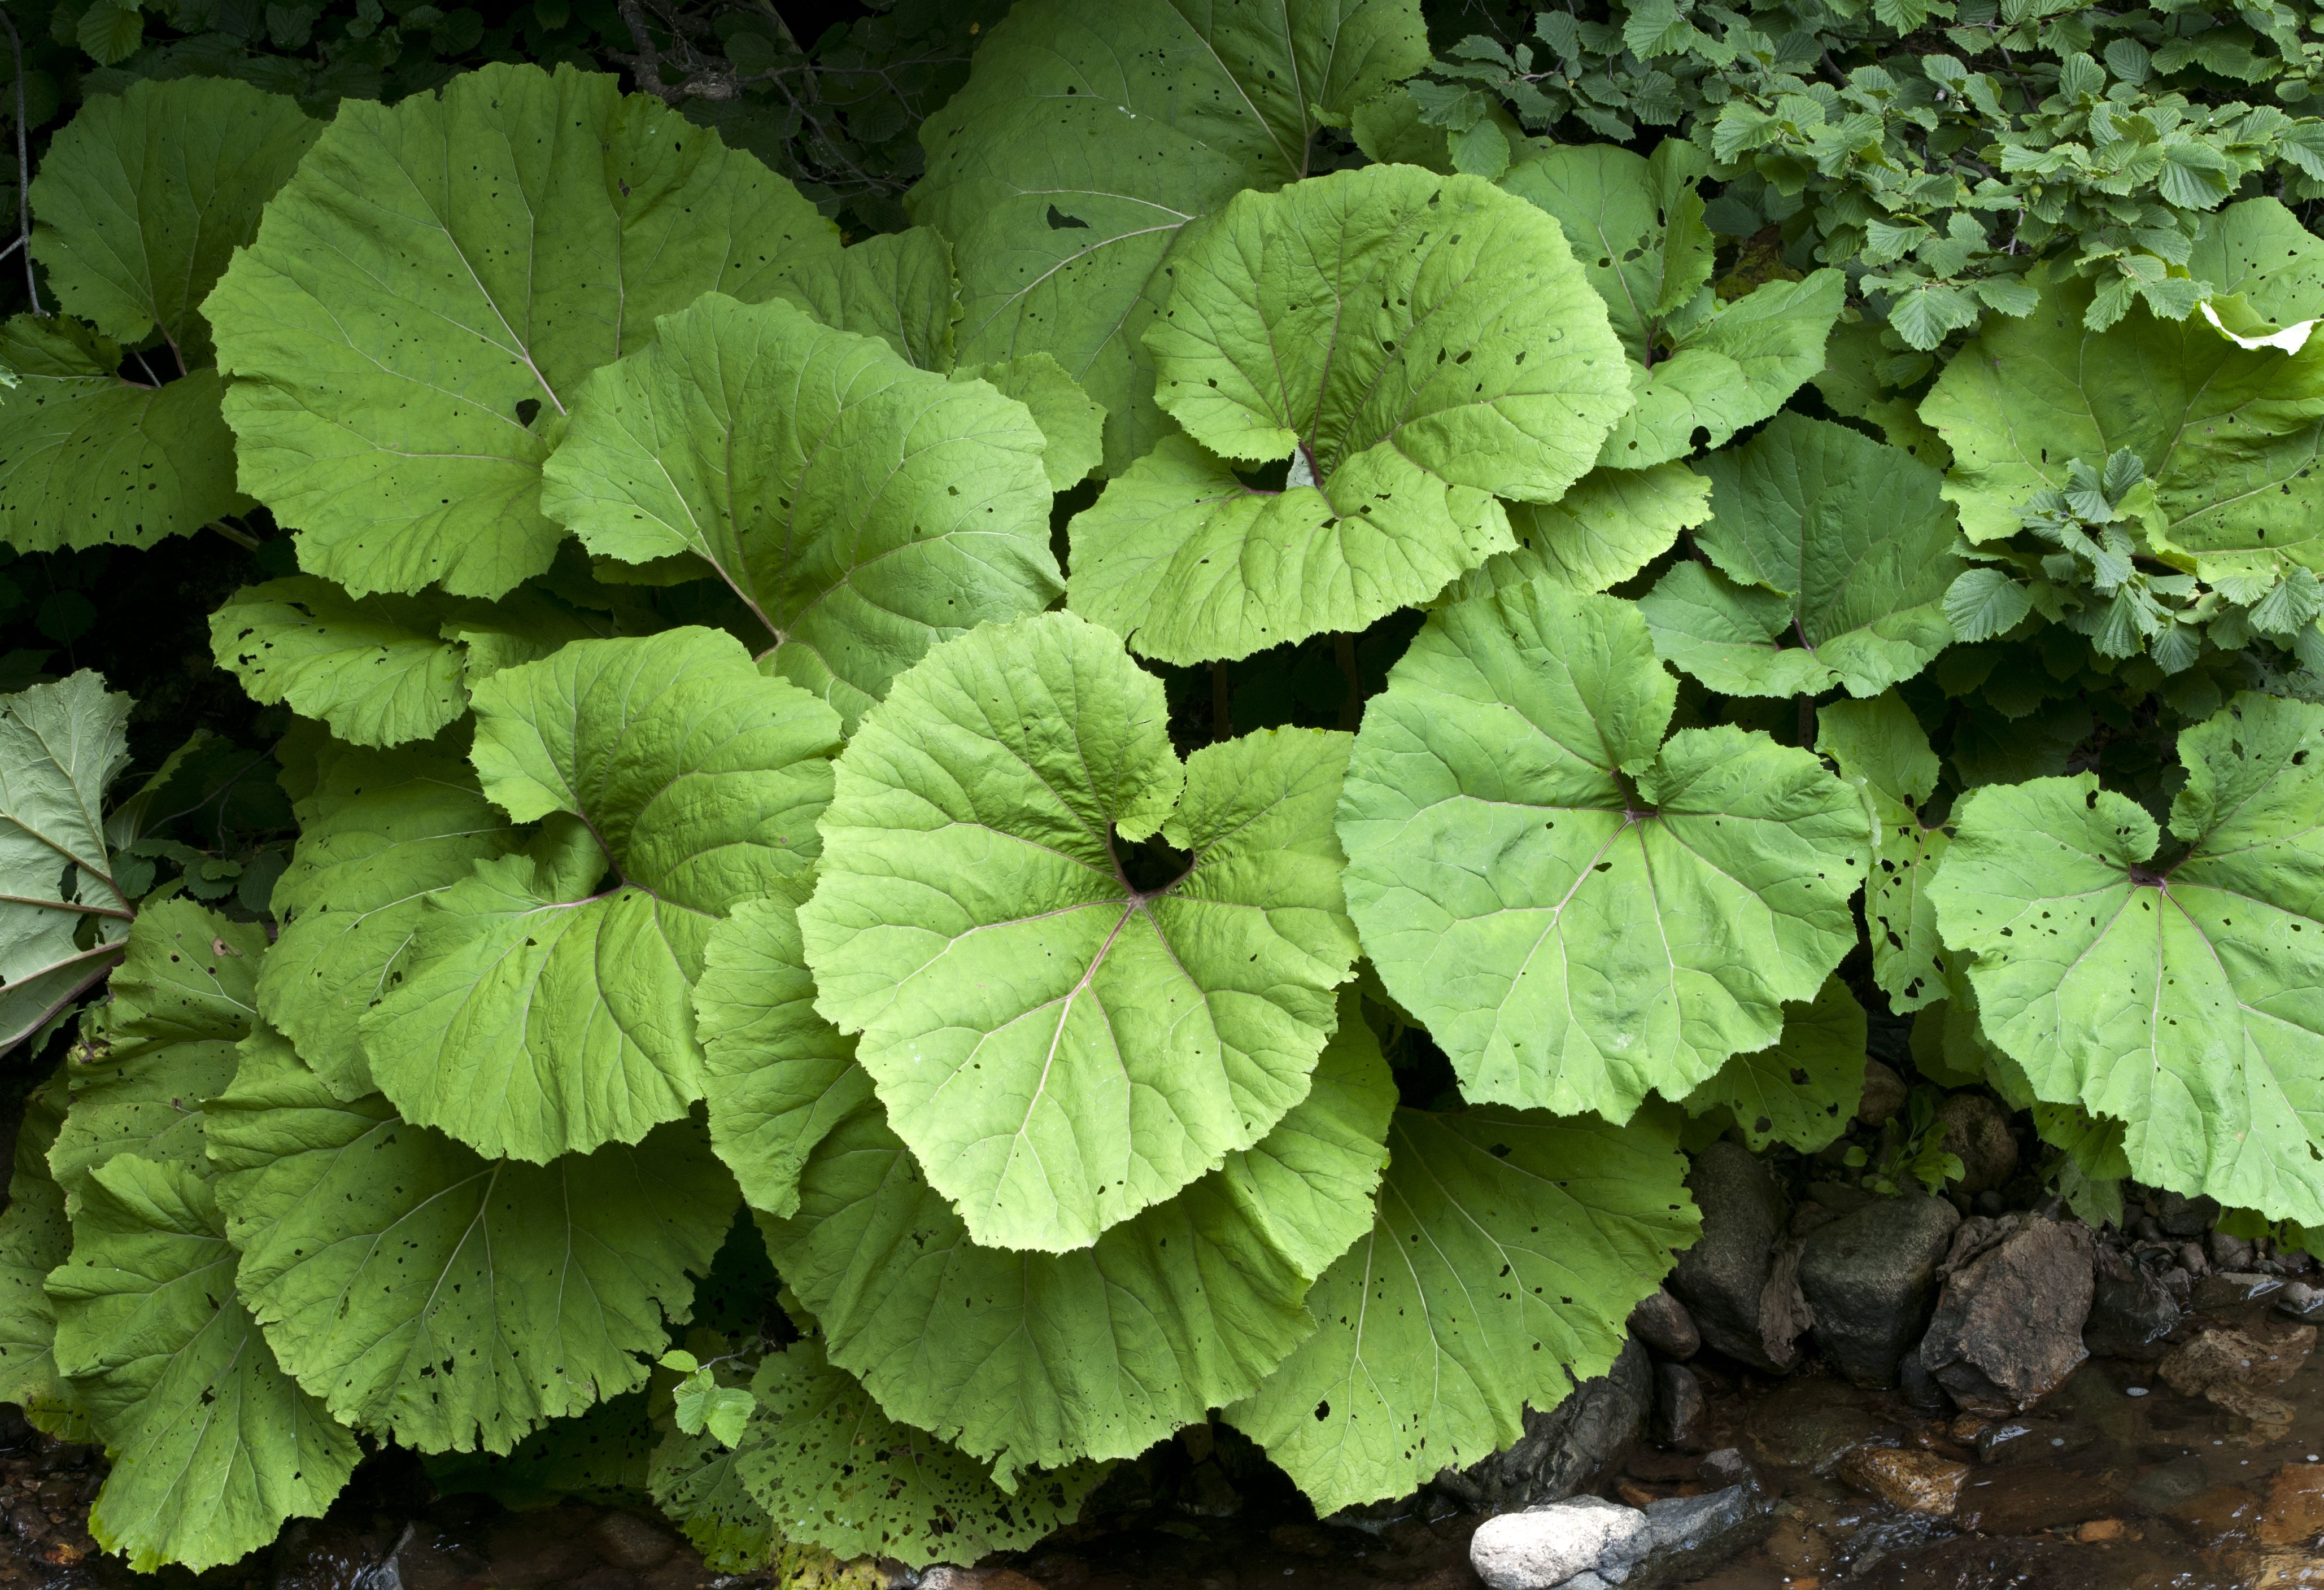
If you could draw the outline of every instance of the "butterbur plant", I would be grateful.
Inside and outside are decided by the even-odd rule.
[[[2285,109],[2200,97],[2230,63],[2153,17],[1886,5],[1793,26],[1748,8],[1643,6],[1431,55],[1416,0],[1245,11],[1022,0],[918,130],[926,172],[861,235],[672,101],[568,66],[488,65],[389,105],[349,97],[326,120],[242,82],[185,77],[89,100],[31,184],[32,270],[53,302],[0,326],[0,541],[32,557],[201,537],[254,576],[203,609],[210,652],[271,746],[279,835],[204,846],[171,824],[208,739],[133,779],[151,725],[88,667],[0,695],[0,1034],[33,1074],[0,1225],[0,1396],[112,1461],[89,1528],[138,1569],[232,1563],[328,1506],[368,1453],[406,1448],[448,1489],[629,1475],[724,1573],[825,1554],[966,1564],[1070,1525],[1118,1467],[1194,1424],[1233,1426],[1325,1513],[1397,1496],[1502,1448],[1622,1351],[1628,1318],[1700,1234],[1687,1155],[1720,1135],[1899,1197],[1957,1182],[1935,1089],[1987,1086],[2035,1119],[2047,1182],[2091,1219],[2119,1218],[2128,1181],[2227,1204],[2248,1228],[2324,1227],[2324,784],[2322,244],[2306,227],[2310,45],[2277,28],[2246,69]],[[1968,55],[1996,28],[2045,63],[2006,82],[1943,56],[1878,66],[1881,40],[1938,29]],[[1919,1077],[1900,1121],[1858,1125],[1868,1054]]]

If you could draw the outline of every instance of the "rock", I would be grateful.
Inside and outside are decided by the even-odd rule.
[[[2271,1480],[2264,1510],[2255,1531],[2264,1544],[2285,1547],[2310,1539],[2324,1530],[2324,1463],[2292,1463],[2279,1469]]]
[[[1665,1363],[1655,1367],[1655,1439],[1663,1446],[1681,1449],[1701,1448],[1702,1426],[1707,1415],[1707,1403],[1698,1376],[1683,1365]]]
[[[1701,1335],[1684,1306],[1665,1290],[1657,1289],[1634,1307],[1628,1320],[1630,1331],[1651,1348],[1671,1359],[1683,1361],[1692,1357],[1702,1346]]]
[[[2300,1319],[2315,1319],[2324,1316],[2324,1291],[2304,1282],[2295,1280],[2285,1282],[2275,1300],[2276,1310]]]
[[[1878,1060],[1867,1059],[1864,1085],[1856,1114],[1856,1120],[1864,1126],[1876,1129],[1895,1117],[1904,1107],[1907,1098],[1906,1085],[1896,1071]]]
[[[1504,1513],[1486,1521],[1471,1538],[1471,1562],[1477,1574],[1491,1590],[1551,1590],[1586,1572],[1634,1560],[1651,1539],[1651,1527],[1645,1512],[1594,1497],[1578,1497],[1517,1512]]]
[[[590,1539],[605,1561],[621,1567],[642,1571],[660,1565],[677,1550],[678,1541],[666,1528],[629,1512],[616,1510],[604,1513],[589,1530]]]
[[[2200,1238],[2215,1226],[2220,1212],[2218,1204],[2208,1195],[2190,1199],[2174,1192],[2164,1191],[2157,1194],[2153,1208],[2158,1227],[2164,1236],[2181,1239]]]
[[[1748,1406],[1744,1420],[1752,1454],[1773,1467],[1824,1472],[1847,1450],[1881,1435],[1890,1428],[1864,1407],[1858,1394],[1834,1382],[1821,1378],[1794,1377],[1775,1387]]]
[[[2224,1272],[2246,1271],[2251,1267],[2255,1256],[2251,1244],[2221,1231],[2213,1230],[2208,1237],[2206,1245],[2209,1259],[2216,1269]]]
[[[2200,1243],[2190,1241],[2180,1245],[2177,1251],[2181,1267],[2184,1268],[2190,1275],[2199,1279],[2209,1273],[2209,1261]]]
[[[1970,1470],[1969,1466],[1931,1452],[1866,1446],[1855,1448],[1841,1459],[1836,1473],[1848,1483],[1904,1511],[1940,1517],[1953,1513]]]
[[[1965,1170],[1957,1190],[1969,1196],[2002,1187],[2015,1172],[2018,1159],[2018,1144],[2009,1129],[2008,1117],[1997,1102],[1980,1092],[1963,1092],[1949,1096],[1939,1106],[1936,1117],[1942,1133],[1943,1148],[1960,1158]]]
[[[2089,1356],[2081,1335],[2092,1307],[2094,1248],[2086,1227],[2036,1217],[2008,1217],[2000,1221],[1968,1220],[1956,1234],[1940,1300],[1920,1349],[1933,1376],[1963,1408],[1994,1411],[2021,1411],[2054,1390]]]
[[[1022,1574],[1008,1568],[974,1569],[938,1565],[925,1571],[918,1578],[919,1590],[1043,1590],[1043,1586]]]
[[[2227,1328],[2207,1328],[2167,1356],[2159,1368],[2161,1378],[2181,1394],[2203,1396],[2216,1405],[2271,1429],[2288,1429],[2295,1411],[2292,1404],[2270,1391],[2292,1378],[2316,1346],[2317,1326],[2301,1324],[2268,1336]]]
[[[1734,1359],[1771,1373],[1784,1373],[1796,1363],[1797,1353],[1788,1338],[1771,1343],[1762,1327],[1762,1312],[1777,1240],[1784,1223],[1784,1199],[1768,1166],[1735,1143],[1714,1142],[1695,1158],[1685,1181],[1703,1218],[1702,1237],[1681,1256],[1667,1282],[1668,1290],[1686,1307],[1704,1343]]]
[[[1917,1345],[1900,1360],[1898,1370],[1898,1386],[1906,1401],[1914,1406],[1925,1411],[1942,1412],[1950,1406],[1950,1399],[1929,1368]]]
[[[2089,1353],[2154,1363],[2167,1351],[2166,1338],[2181,1316],[2179,1304],[2160,1279],[2116,1249],[2109,1247],[2097,1250],[2092,1307],[2081,1334]]]
[[[1618,1582],[1627,1590],[1645,1590],[1696,1580],[1762,1539],[1773,1523],[1773,1498],[1754,1480],[1700,1496],[1666,1498],[1649,1503],[1644,1510],[1649,1527],[1649,1537],[1634,1567]]]
[[[1563,1501],[1616,1464],[1644,1434],[1655,1398],[1653,1366],[1644,1346],[1631,1337],[1607,1374],[1586,1381],[1548,1413],[1527,1408],[1522,1416],[1526,1433],[1511,1447],[1463,1470],[1440,1470],[1431,1486],[1474,1512],[1501,1512]]]
[[[1803,1241],[1798,1282],[1813,1315],[1812,1339],[1826,1359],[1852,1383],[1877,1389],[1895,1384],[1900,1361],[1927,1325],[1937,1288],[1936,1273],[1961,1218],[1949,1203],[1928,1196],[1878,1200],[1818,1229]]]

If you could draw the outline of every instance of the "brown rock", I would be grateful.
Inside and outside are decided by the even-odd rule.
[[[2125,1521],[2116,1517],[2085,1521],[2076,1528],[2073,1538],[2078,1541],[2086,1544],[2121,1540],[2129,1537],[2130,1531]]]
[[[1941,1293],[1920,1351],[1932,1374],[1964,1410],[1997,1413],[2023,1411],[2055,1389],[2089,1356],[2081,1335],[2094,1299],[2094,1247],[2088,1229],[2078,1222],[2013,1217],[1965,1220],[1954,1238]]]
[[[2324,1530],[2324,1463],[2294,1463],[2279,1469],[2271,1482],[2256,1532],[2261,1541],[2271,1546],[2286,1546],[2307,1540]]]
[[[2292,1404],[2268,1390],[2292,1379],[2312,1352],[2318,1336],[2315,1325],[2301,1325],[2278,1333],[2264,1334],[2225,1328],[2208,1328],[2164,1357],[2158,1373],[2167,1384],[2185,1395],[2199,1395],[2271,1432],[2287,1430],[2296,1411]]]
[[[1857,1121],[1867,1127],[1877,1128],[1897,1115],[1904,1107],[1907,1098],[1907,1087],[1897,1072],[1879,1061],[1868,1059],[1865,1069],[1865,1080],[1856,1116]]]
[[[1970,1470],[1967,1465],[1925,1452],[1890,1448],[1861,1447],[1849,1453],[1840,1462],[1837,1472],[1843,1480],[1904,1510],[1935,1516],[1950,1516],[1956,1508]]]
[[[2018,1162],[2018,1145],[2009,1128],[2007,1116],[1994,1100],[1981,1093],[1965,1092],[1948,1096],[1937,1108],[1937,1120],[1943,1132],[1943,1148],[1960,1157],[1965,1172],[1957,1190],[1969,1195],[2002,1187],[2015,1172]]]
[[[1702,1335],[1684,1307],[1665,1290],[1658,1289],[1636,1305],[1629,1318],[1629,1329],[1648,1346],[1670,1359],[1683,1361],[1692,1358],[1702,1346]]]
[[[643,1570],[655,1567],[669,1558],[677,1549],[677,1539],[659,1525],[629,1512],[611,1510],[599,1519],[589,1530],[591,1541],[605,1562],[628,1569]]]

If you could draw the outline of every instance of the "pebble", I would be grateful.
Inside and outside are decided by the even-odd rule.
[[[1955,1510],[1970,1471],[1969,1466],[1929,1452],[1887,1448],[1861,1447],[1848,1454],[1839,1465],[1839,1476],[1861,1490],[1906,1511],[1934,1516],[1950,1516]]]

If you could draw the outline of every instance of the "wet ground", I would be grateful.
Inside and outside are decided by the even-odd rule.
[[[2150,1365],[2094,1359],[2034,1413],[1997,1420],[1913,1408],[1897,1393],[1864,1392],[1813,1372],[1770,1383],[1732,1374],[1718,1386],[1702,1446],[1740,1448],[1780,1497],[1768,1535],[1695,1585],[1710,1590],[2324,1590],[2324,1553],[2311,1548],[2324,1524],[2324,1358],[2311,1353],[2295,1374],[2261,1396],[2226,1394],[2244,1413],[2171,1389]],[[46,1442],[7,1413],[0,1432],[0,1590],[106,1590],[134,1585],[309,1590],[702,1590],[771,1584],[771,1576],[719,1576],[648,1512],[579,1505],[513,1512],[476,1497],[435,1498],[416,1466],[392,1457],[373,1461],[328,1519],[293,1525],[279,1546],[228,1570],[140,1578],[96,1551],[81,1526],[101,1471],[94,1451]],[[1224,1443],[1208,1452],[1198,1436],[1116,1494],[1111,1517],[1081,1525],[1038,1550],[948,1581],[957,1590],[1473,1590],[1466,1544],[1479,1520],[1439,1500],[1363,1532],[1305,1519],[1294,1495]],[[1698,1455],[1642,1448],[1601,1490],[1631,1503],[1702,1491]],[[2265,1305],[2218,1302],[2175,1334],[2233,1328],[2270,1349],[2297,1356],[2314,1339]],[[1883,1474],[1892,1493],[1941,1515],[1866,1493]]]

